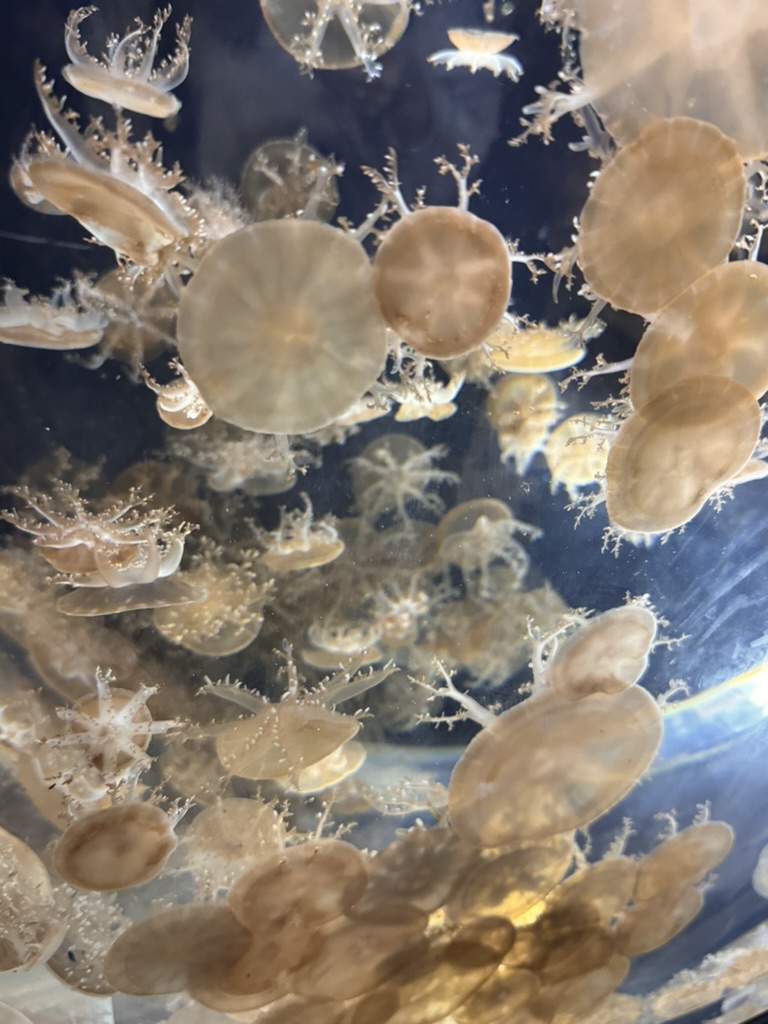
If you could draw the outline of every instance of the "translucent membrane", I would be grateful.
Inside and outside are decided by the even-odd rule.
[[[633,686],[616,695],[594,694],[572,703],[547,696],[532,698],[503,713],[471,741],[454,769],[449,785],[448,806],[452,825],[461,838],[480,847],[494,847],[549,837],[588,824],[615,804],[642,777],[656,753],[662,731],[661,715],[654,699],[644,690]]]
[[[180,992],[218,977],[246,951],[250,938],[249,932],[237,920],[227,907],[214,904],[190,904],[165,909],[132,926],[117,939],[108,953],[105,966],[107,977],[116,990],[131,995],[150,995]]]
[[[645,332],[633,357],[630,381],[630,395],[633,406],[640,409],[670,385],[700,374],[732,378],[748,388],[757,399],[768,389],[768,266],[750,260],[721,265],[710,271],[686,289],[659,312]]]
[[[588,622],[572,637],[560,647],[547,669],[547,685],[567,699],[576,700],[595,692],[616,693],[635,683],[645,670],[656,632],[656,618],[649,609],[637,606],[628,606],[608,611]]]
[[[392,329],[416,351],[439,359],[462,355],[478,347],[496,328],[509,302],[511,259],[506,242],[493,225],[463,210],[445,207],[427,207],[408,214],[387,233],[374,259],[374,290],[384,318]]]
[[[768,153],[768,95],[764,87],[768,62],[768,9],[762,0],[742,0],[736,5],[716,0],[642,0],[576,0],[577,22],[580,31],[579,50],[586,90],[613,137],[622,145],[629,143],[656,117],[684,115],[710,122],[734,139],[744,160]]]
[[[727,823],[720,821],[710,821],[692,826],[669,837],[663,843],[642,859],[639,866],[634,893],[635,900],[640,901],[650,900],[677,888],[698,883],[727,857],[733,847],[734,833]]]
[[[370,264],[361,245],[338,229],[311,221],[286,220],[255,224],[231,234],[211,247],[181,297],[178,322],[179,349],[186,368],[215,415],[250,431],[299,434],[326,426],[363,395],[384,367],[386,349],[384,328],[371,295]]]
[[[740,472],[752,453],[759,436],[761,416],[757,400],[744,386],[728,378],[702,376],[689,379],[666,389],[623,424],[611,446],[606,467],[606,507],[612,523],[625,530],[649,533],[665,532],[681,526],[695,516],[711,495]]]
[[[122,889],[141,884],[158,874],[177,844],[171,823],[165,813],[154,804],[130,803],[114,806],[82,816],[70,825],[56,844],[54,852],[54,865],[63,879],[81,888],[101,891]]]
[[[745,197],[745,175],[735,144],[713,126],[684,117],[652,123],[632,144],[619,151],[597,178],[581,215],[577,259],[591,291],[618,308],[647,315],[657,310],[727,257],[740,228]]]

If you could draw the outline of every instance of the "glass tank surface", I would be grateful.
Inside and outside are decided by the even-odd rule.
[[[768,387],[768,271],[762,232],[768,219],[768,12],[762,0],[434,0],[189,0],[171,9],[133,0],[74,10],[63,0],[8,5],[0,48],[6,174],[0,190],[0,1022],[11,1024],[432,1024],[651,1024],[758,1019],[768,1008],[768,788],[762,768],[768,741],[766,454],[763,396]]]

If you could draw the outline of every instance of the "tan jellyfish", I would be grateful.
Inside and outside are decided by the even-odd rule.
[[[262,144],[250,154],[241,175],[240,192],[244,205],[255,221],[260,221],[295,216],[326,222],[331,220],[339,202],[339,194],[335,179],[343,172],[343,165],[338,164],[333,157],[325,157],[308,143],[305,130],[301,130],[293,139],[272,139]]]
[[[582,826],[600,816],[622,798],[644,774],[654,757],[662,735],[661,713],[654,699],[642,688],[632,687],[613,695],[597,693],[571,703],[546,695],[533,697],[488,720],[488,725],[470,742],[453,770],[448,792],[451,825],[464,840],[480,847],[495,847],[545,838]]]
[[[462,209],[447,207],[424,207],[411,212],[388,231],[375,256],[373,267],[374,292],[384,318],[399,337],[418,352],[434,358],[450,358],[467,353],[480,346],[496,327],[509,302],[511,260],[506,241],[492,224]]]
[[[744,160],[762,157],[768,152],[768,112],[759,55],[768,43],[768,12],[761,0],[745,0],[738,6],[738,17],[729,5],[716,2],[689,3],[665,0],[618,0],[607,7],[604,0],[576,0],[575,9],[585,87],[574,98],[594,105],[612,136],[623,146],[633,140],[646,125],[659,117],[686,115],[710,122],[735,141]]]
[[[639,862],[634,897],[636,901],[650,900],[686,885],[695,885],[701,881],[729,855],[734,842],[734,831],[726,822],[706,820],[672,834]]]
[[[350,740],[340,746],[320,760],[298,771],[293,779],[289,777],[275,780],[291,792],[308,794],[321,792],[334,786],[343,780],[355,774],[362,766],[367,756],[365,746],[356,740]]]
[[[106,958],[105,969],[108,980],[117,991],[133,995],[151,995],[181,992],[194,986],[202,986],[220,976],[244,954],[250,942],[250,934],[226,906],[214,904],[193,904],[166,908],[132,926],[114,942]]]
[[[513,461],[518,475],[524,475],[536,453],[543,451],[547,437],[559,414],[559,404],[554,382],[543,374],[526,373],[502,378],[491,385],[487,406],[487,415],[496,432],[502,462]]]
[[[54,866],[63,879],[83,889],[102,891],[118,890],[142,884],[158,874],[177,845],[174,829],[175,820],[157,806],[149,803],[130,802],[116,805],[80,817],[66,829],[54,847]]]
[[[66,24],[65,44],[71,63],[62,70],[64,78],[83,94],[144,115],[165,118],[177,113],[181,104],[172,94],[172,90],[182,84],[188,74],[191,19],[188,15],[176,29],[177,47],[171,57],[154,66],[160,34],[171,13],[170,6],[156,12],[151,26],[146,26],[137,18],[134,27],[122,37],[110,36],[107,42],[107,52],[101,59],[93,58],[80,38],[80,24],[96,11],[96,7],[82,7],[71,12]]]
[[[23,841],[0,827],[0,972],[28,969],[55,949],[62,937],[65,927],[55,908],[53,889],[47,869],[34,851]]]
[[[701,891],[693,885],[681,885],[647,901],[638,902],[626,912],[616,926],[615,934],[617,951],[625,956],[634,957],[661,947],[682,931],[701,911],[704,901]]]
[[[338,229],[311,221],[287,220],[253,224],[218,241],[206,253],[196,273],[182,293],[178,321],[179,350],[184,363],[214,415],[248,430],[283,434],[308,432],[329,424],[363,394],[385,367],[385,331],[372,299],[369,262],[362,245]]]
[[[265,535],[264,540],[268,547],[261,559],[270,571],[281,573],[306,569],[323,565],[333,561],[343,553],[345,545],[336,528],[332,517],[328,516],[314,520],[312,503],[305,492],[301,497],[305,508],[288,511],[283,507],[280,511],[280,522],[277,529]]]
[[[448,30],[447,35],[454,48],[442,50],[429,55],[427,59],[432,65],[444,65],[448,71],[458,67],[467,67],[473,74],[480,69],[488,70],[497,78],[501,73],[514,81],[518,81],[523,72],[523,67],[515,57],[501,52],[519,38],[514,34],[488,30],[468,28],[457,28]]]
[[[282,818],[272,805],[255,798],[243,798],[227,797],[204,809],[196,816],[187,829],[183,839],[191,863],[210,872],[220,884],[223,878],[234,880],[265,856],[283,847],[286,831]]]
[[[761,418],[758,402],[747,388],[730,378],[697,376],[669,387],[623,423],[610,448],[606,468],[606,507],[611,522],[622,530],[661,533],[680,527],[694,517],[710,497],[740,472],[750,458],[759,437]]]
[[[29,297],[26,290],[15,286],[10,281],[3,284],[3,301],[0,307],[0,342],[25,347],[56,350],[70,350],[88,348],[98,343],[102,338],[109,319],[104,312],[84,309],[79,303],[78,288],[69,283],[56,290],[48,300],[38,297]]]
[[[274,37],[304,69],[339,69],[363,66],[370,81],[381,74],[381,66],[377,59],[395,45],[407,27],[411,5],[409,0],[260,0],[265,20]]]
[[[566,699],[575,700],[596,692],[616,693],[634,684],[645,671],[656,634],[657,618],[650,609],[640,604],[630,604],[623,607],[612,609],[590,620],[586,620],[576,633],[559,646],[546,668],[546,684]]]
[[[633,143],[618,152],[596,179],[580,217],[578,260],[590,291],[618,308],[647,315],[653,313],[726,258],[735,241],[741,225],[746,183],[741,159],[733,142],[713,126],[686,117],[654,122]]]
[[[640,409],[666,388],[688,378],[702,374],[732,378],[747,387],[757,399],[768,389],[768,358],[766,342],[766,324],[768,320],[768,267],[751,259],[718,266],[697,280],[660,311],[646,330],[633,356],[630,377],[630,398],[635,409]]]
[[[509,373],[532,374],[552,372],[573,366],[581,361],[587,352],[584,342],[597,336],[603,331],[601,325],[581,333],[583,325],[571,318],[553,327],[542,324],[524,324],[519,327],[511,317],[505,316],[485,342],[483,348],[494,369]]]
[[[604,474],[608,452],[608,440],[600,432],[606,421],[595,413],[579,413],[564,420],[551,432],[544,447],[544,452],[551,477],[550,488],[553,494],[563,485],[572,501],[578,499],[581,488],[593,485]]]
[[[172,360],[169,367],[180,375],[166,384],[159,384],[142,366],[141,374],[147,387],[156,394],[156,406],[159,417],[170,426],[177,429],[186,430],[194,429],[205,424],[211,417],[212,413],[202,398],[194,382],[189,376],[181,363],[177,360]]]

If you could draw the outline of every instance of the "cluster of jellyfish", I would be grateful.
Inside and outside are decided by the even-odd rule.
[[[539,87],[515,143],[552,132],[567,113],[586,131],[584,145],[600,162],[570,250],[528,256],[470,208],[476,157],[460,143],[456,165],[441,155],[436,168],[456,183],[455,207],[406,201],[392,151],[382,169],[364,168],[377,196],[363,223],[334,225],[343,165],[310,145],[306,132],[265,142],[248,159],[237,194],[188,182],[151,133],[136,139],[125,111],[165,120],[180,109],[174,92],[189,72],[191,19],[179,22],[171,55],[156,58],[170,9],[109,39],[99,59],[82,38],[95,8],[74,9],[64,29],[70,88],[113,107],[113,127],[94,117],[82,127],[39,62],[32,77],[50,130],[30,132],[10,171],[15,195],[42,215],[70,215],[117,260],[102,278],[78,274],[43,299],[8,281],[0,310],[0,343],[76,353],[85,370],[118,359],[135,386],[149,388],[169,437],[162,456],[131,465],[113,480],[59,450],[7,487],[2,518],[13,535],[0,551],[0,629],[23,660],[1,662],[0,769],[20,813],[16,830],[0,829],[0,977],[46,971],[63,988],[101,999],[129,997],[167,1024],[504,1024],[660,1022],[713,1001],[767,974],[756,942],[718,955],[702,974],[644,998],[619,992],[634,958],[663,947],[696,918],[735,834],[704,807],[685,829],[670,812],[658,846],[629,855],[630,822],[600,858],[591,857],[588,829],[648,776],[662,741],[665,706],[641,684],[661,620],[645,598],[597,614],[572,610],[532,566],[541,531],[498,497],[448,501],[459,475],[444,467],[448,446],[421,444],[406,424],[451,419],[467,385],[483,390],[500,457],[522,479],[542,453],[553,485],[629,543],[669,533],[741,484],[766,476],[760,398],[768,387],[762,332],[768,301],[768,273],[757,259],[768,209],[768,117],[759,88],[722,99],[720,87],[747,44],[710,4],[693,25],[687,4],[543,0],[540,19],[563,34],[563,92]],[[261,0],[264,22],[305,72],[358,68],[371,80],[417,10],[410,0]],[[451,727],[459,720],[474,732],[449,777],[381,786],[363,776],[369,744],[427,723]],[[490,73],[516,84],[523,72],[511,32],[457,27],[429,62],[454,74]],[[591,314],[550,326],[510,312],[513,265],[569,283],[580,273]],[[303,475],[321,468],[323,453],[379,419],[385,428],[347,464],[353,499],[344,516],[316,515]],[[629,364],[588,359],[606,304],[648,321]],[[621,373],[622,390],[598,410],[567,416],[555,375],[564,370],[576,384],[599,374]],[[356,841],[356,821],[372,814],[401,817],[408,826],[375,851]],[[270,528],[252,501],[293,492]],[[530,665],[531,673],[510,702],[484,704]],[[749,30],[768,32],[768,14],[752,3]],[[28,1018],[1,1003],[10,1022]],[[759,864],[754,888],[768,892]],[[481,6],[493,27],[496,3]]]

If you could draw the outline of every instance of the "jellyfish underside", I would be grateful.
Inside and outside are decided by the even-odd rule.
[[[448,794],[450,822],[462,839],[481,847],[493,847],[546,838],[585,825],[613,806],[641,777],[655,755],[661,736],[661,717],[654,699],[642,688],[631,687],[615,695],[594,694],[573,702],[563,702],[548,695],[531,699],[506,711],[471,741],[452,773]]]
[[[307,432],[326,426],[362,396],[384,367],[386,346],[384,326],[374,306],[370,283],[370,266],[363,247],[339,229],[309,221],[287,220],[254,224],[230,235],[213,245],[182,294],[178,322],[179,349],[183,362],[215,416],[251,431],[282,434]]]
[[[59,874],[67,881],[81,888],[102,891],[117,890],[141,884],[158,874],[177,844],[169,819],[161,809],[151,804],[131,803],[117,805],[79,817],[62,835],[55,846],[54,863]]]
[[[747,0],[739,5],[738,15],[717,0],[702,0],[692,5],[685,0],[646,0],[641,5],[631,0],[578,0],[575,6],[580,37],[579,50],[588,101],[595,106],[612,136],[621,146],[632,142],[649,123],[658,117],[690,116],[710,123],[735,140],[744,160],[764,156],[768,150],[768,106],[764,86],[768,40],[768,12],[761,0]]]
[[[373,267],[375,295],[384,318],[397,335],[418,352],[436,358],[449,358],[465,354],[480,346],[496,327],[509,302],[510,280],[510,256],[504,239],[493,225],[463,210],[445,207],[425,207],[408,214],[387,233],[376,254]]]
[[[646,315],[656,311],[728,256],[740,229],[746,184],[742,162],[734,143],[713,126],[688,118],[654,121],[635,141],[620,151],[598,176],[581,214],[577,258],[591,291],[617,308]]]
[[[633,357],[630,378],[630,398],[635,409],[641,409],[670,385],[701,374],[733,378],[752,392],[757,399],[768,389],[768,358],[766,346],[766,324],[768,320],[768,266],[751,260],[724,264],[713,269],[691,285],[660,311],[642,337]]]
[[[606,504],[610,522],[622,529],[650,533],[661,533],[678,528],[693,518],[709,498],[738,474],[750,458],[760,434],[761,414],[757,400],[744,386],[728,378],[701,376],[688,379],[666,389],[623,424],[611,446],[606,467]]]

